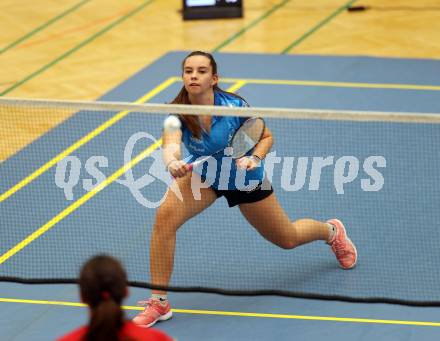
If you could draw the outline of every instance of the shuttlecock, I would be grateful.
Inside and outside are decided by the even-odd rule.
[[[164,130],[171,132],[175,131],[181,128],[181,122],[177,116],[171,115],[167,117],[164,122]]]

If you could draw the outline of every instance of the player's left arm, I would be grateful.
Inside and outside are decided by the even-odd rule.
[[[236,160],[237,166],[241,169],[252,170],[256,168],[260,165],[261,160],[265,158],[267,154],[270,150],[273,144],[273,137],[271,132],[269,128],[265,127],[262,137],[255,147],[253,151],[252,156],[246,156]]]
[[[263,135],[261,139],[254,148],[254,150],[252,154],[261,160],[263,160],[269,152],[273,144],[273,136],[271,132],[267,126],[266,126],[263,132]]]

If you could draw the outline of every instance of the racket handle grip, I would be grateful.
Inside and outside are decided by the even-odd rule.
[[[191,172],[193,171],[193,167],[194,167],[193,163],[189,163],[191,164],[188,164],[188,171]],[[176,177],[172,176],[173,179],[176,179]]]
[[[201,164],[202,164],[206,161],[212,157],[213,156],[207,156],[196,160],[196,161],[193,162],[188,164],[189,168],[189,171],[193,171],[193,169]]]

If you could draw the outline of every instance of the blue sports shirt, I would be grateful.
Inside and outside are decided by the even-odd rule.
[[[195,138],[182,121],[182,140],[186,149],[191,154],[187,163],[193,162],[198,158],[205,156],[212,155],[212,158],[200,165],[194,168],[194,171],[200,175],[203,181],[207,181],[212,188],[219,190],[250,190],[263,181],[264,175],[264,161],[261,162],[259,167],[249,171],[238,169],[234,160],[223,152],[228,144],[234,133],[247,118],[242,117],[222,116],[213,116],[211,122],[211,128],[209,134],[202,129],[201,139]],[[221,91],[214,91],[214,105],[218,106],[241,107],[245,107],[249,105],[242,99]],[[252,149],[246,155],[252,155]],[[221,152],[214,154],[220,150]]]

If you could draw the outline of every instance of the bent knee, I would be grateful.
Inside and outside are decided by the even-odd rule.
[[[278,246],[283,249],[288,250],[295,248],[300,245],[299,244],[296,240],[288,239],[284,239],[286,240],[282,240],[276,243],[277,245]]]
[[[300,245],[296,239],[291,237],[292,236],[288,236],[288,237],[277,240],[274,244],[285,250],[290,250],[295,248]]]
[[[185,221],[184,212],[180,212],[174,208],[170,205],[162,205],[157,209],[156,213],[155,222],[155,226],[160,226],[164,228],[178,229]]]

